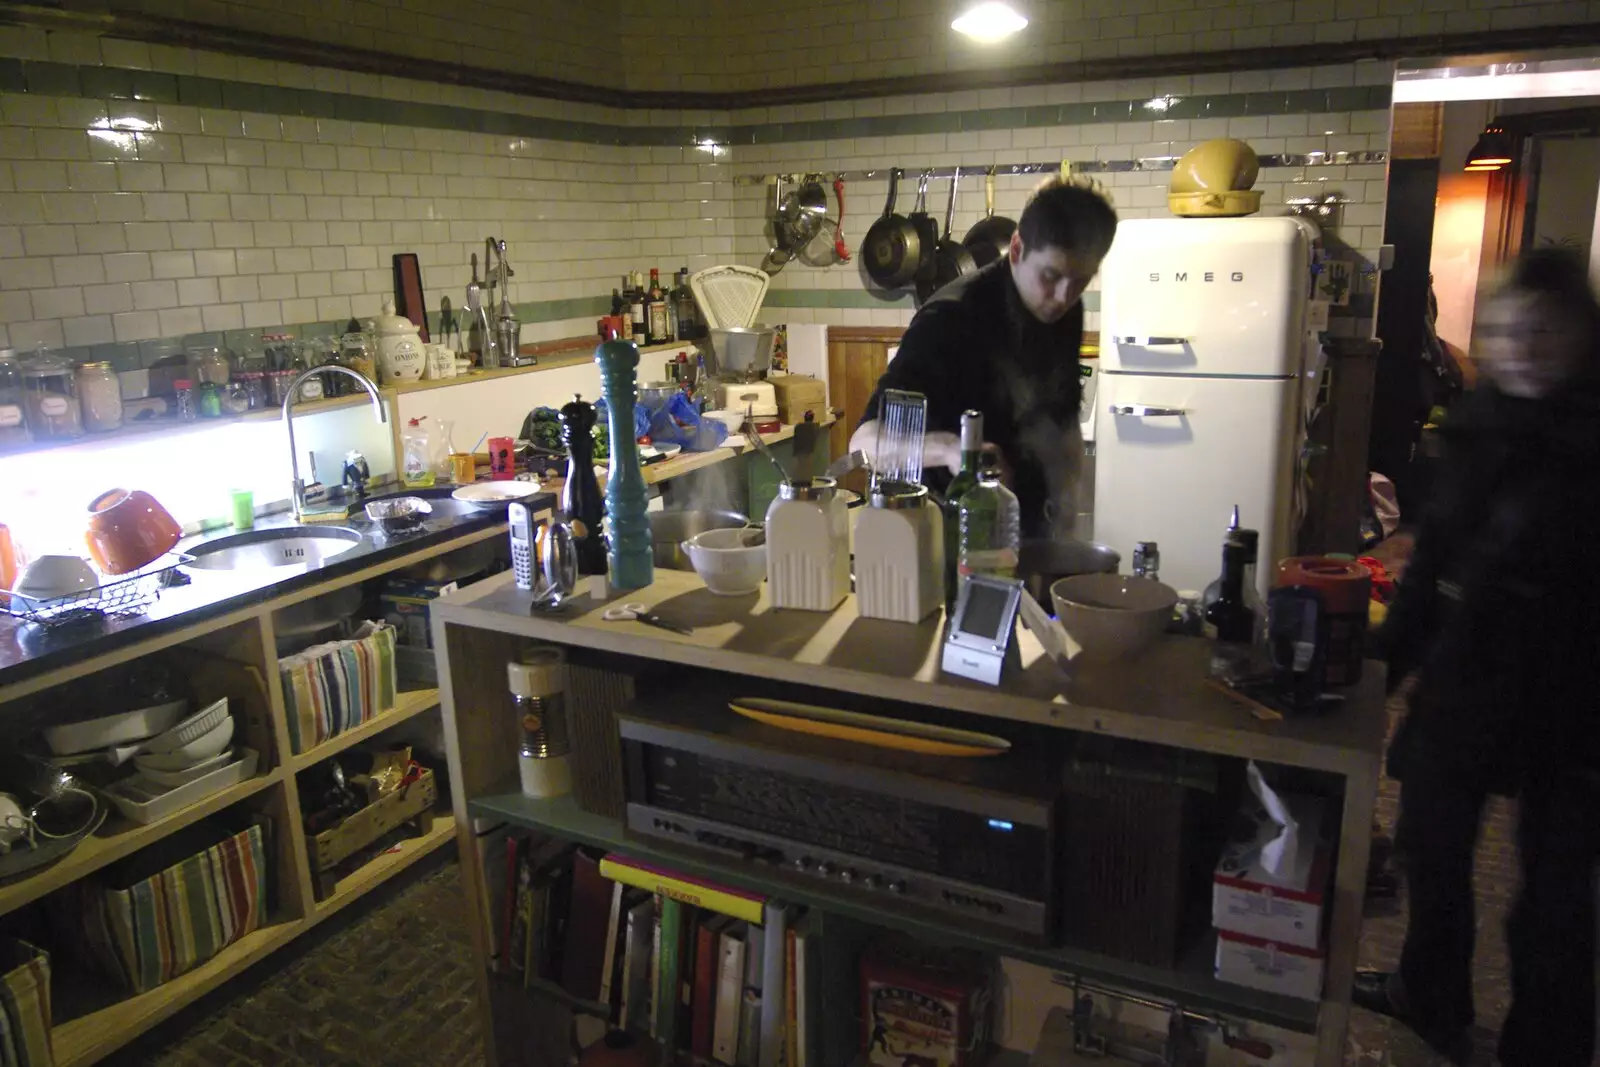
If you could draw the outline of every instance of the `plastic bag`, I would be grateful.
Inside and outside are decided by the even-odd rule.
[[[681,391],[673,394],[664,406],[656,412],[647,431],[655,444],[679,444],[687,452],[705,452],[720,447],[727,438],[728,428],[719,421],[703,419],[691,400]]]

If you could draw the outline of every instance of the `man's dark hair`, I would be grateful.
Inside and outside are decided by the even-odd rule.
[[[1110,250],[1118,221],[1115,210],[1102,194],[1080,183],[1057,176],[1046,180],[1035,189],[1023,211],[1018,227],[1025,253],[1052,246],[1066,252],[1088,254],[1100,259]]]

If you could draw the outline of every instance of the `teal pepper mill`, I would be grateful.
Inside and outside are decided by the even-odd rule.
[[[651,530],[647,514],[647,493],[640,465],[634,426],[634,414],[638,349],[631,341],[607,340],[596,347],[595,359],[601,373],[610,437],[611,466],[604,494],[608,545],[609,583],[614,589],[633,590],[653,583],[653,555]]]

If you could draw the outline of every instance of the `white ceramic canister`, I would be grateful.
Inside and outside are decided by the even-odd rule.
[[[426,365],[427,358],[418,327],[408,319],[396,314],[393,301],[387,298],[382,305],[382,314],[374,320],[378,347],[379,371],[382,385],[421,380]]]
[[[942,512],[931,500],[924,486],[912,485],[872,492],[868,507],[857,509],[854,537],[858,610],[861,617],[915,623],[928,616],[943,603],[944,538]]]
[[[842,602],[850,590],[850,558],[848,519],[845,502],[837,495],[833,479],[817,478],[808,483],[780,483],[778,495],[766,512],[768,597],[773,607],[830,612]]]

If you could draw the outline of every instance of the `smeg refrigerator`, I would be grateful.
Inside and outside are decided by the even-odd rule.
[[[1264,597],[1276,560],[1292,553],[1303,500],[1301,453],[1321,356],[1311,314],[1316,229],[1292,216],[1238,218],[1129,220],[1121,223],[1102,271],[1100,372],[1097,391],[1094,537],[1130,559],[1136,541],[1158,542],[1161,580],[1174,588],[1200,590],[1220,573],[1221,545],[1233,507],[1238,505],[1241,525],[1261,531],[1258,582]]]

